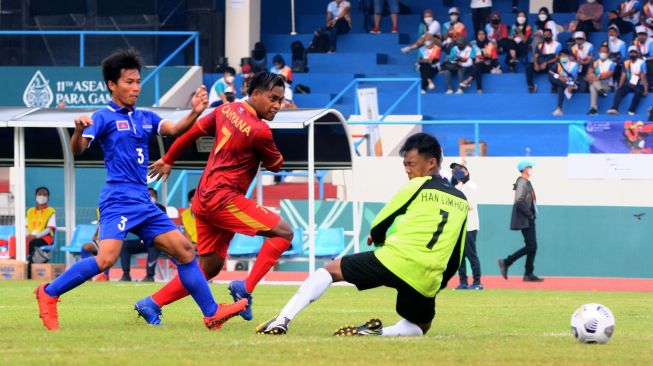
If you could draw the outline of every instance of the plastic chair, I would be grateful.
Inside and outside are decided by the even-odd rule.
[[[52,252],[56,249],[56,236],[57,228],[55,228],[54,230],[53,228],[52,240],[52,244],[44,246],[39,247],[39,248],[41,251]]]
[[[284,252],[282,255],[283,258],[291,258],[301,256],[303,252],[303,242],[304,244],[303,235],[303,230],[300,228],[293,228],[293,235],[294,233],[293,239],[291,243],[291,248]]]
[[[94,235],[97,227],[96,225],[82,224],[76,226],[73,235],[71,242],[66,246],[60,248],[61,252],[62,251],[68,252],[72,254],[80,254],[83,245],[91,241],[92,241]]]
[[[317,232],[315,244],[315,257],[328,258],[334,258],[344,251],[345,243],[344,228],[320,228]]]
[[[263,237],[257,236],[250,236],[239,234],[235,234],[235,235],[231,242],[230,246],[228,250],[228,254],[232,257],[255,257],[258,253],[262,246],[264,241]]]
[[[9,257],[9,246],[10,238],[15,235],[15,227],[12,225],[2,225],[0,228],[0,256],[5,257]]]

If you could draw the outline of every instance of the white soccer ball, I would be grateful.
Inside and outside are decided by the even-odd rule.
[[[593,303],[588,304],[584,304],[573,313],[571,319],[571,328],[574,335],[579,341],[586,343],[605,343],[610,339],[614,332],[615,323],[615,319],[611,311],[604,305]]]

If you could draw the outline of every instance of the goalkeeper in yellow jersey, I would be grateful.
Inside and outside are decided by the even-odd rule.
[[[464,194],[452,186],[439,175],[442,159],[442,151],[439,142],[430,134],[418,133],[408,138],[400,152],[404,159],[405,170],[410,180],[377,215],[373,222],[368,244],[374,244],[379,249],[345,256],[329,263],[311,274],[277,316],[257,328],[257,333],[278,335],[287,333],[289,325],[296,315],[312,302],[317,300],[333,282],[345,281],[356,285],[359,291],[384,286],[397,289],[396,311],[402,318],[398,323],[384,328],[380,319],[372,319],[360,326],[344,326],[335,331],[334,335],[422,336],[429,330],[435,314],[435,297],[457,271],[463,254],[468,206]]]

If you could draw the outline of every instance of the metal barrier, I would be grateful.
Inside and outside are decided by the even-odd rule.
[[[480,133],[479,126],[485,124],[507,124],[511,125],[526,124],[547,124],[566,125],[577,124],[582,125],[587,121],[583,120],[433,120],[411,121],[348,121],[348,125],[368,125],[370,124],[387,125],[442,125],[447,124],[474,125],[474,134],[475,156],[479,156],[479,151]],[[357,147],[361,144],[354,144]]]
[[[109,35],[130,36],[187,36],[188,38],[179,46],[146,77],[142,80],[141,84],[144,85],[154,77],[155,106],[159,105],[160,96],[159,79],[159,72],[164,67],[187,46],[194,41],[194,65],[199,65],[199,39],[198,32],[184,31],[16,31],[0,30],[0,36],[7,35],[17,35],[40,36],[50,35],[79,36],[79,45],[80,49],[79,56],[79,67],[85,67],[85,40],[86,36],[105,36]]]

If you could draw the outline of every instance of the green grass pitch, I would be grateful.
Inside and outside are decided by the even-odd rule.
[[[296,290],[296,286],[260,285],[256,290],[254,300],[254,321],[246,322],[240,318],[231,319],[221,331],[209,332],[203,326],[201,314],[193,302],[188,298],[164,308],[163,327],[147,326],[132,310],[135,301],[159,288],[162,284],[88,283],[64,296],[59,304],[60,331],[49,332],[41,325],[32,291],[38,284],[30,281],[0,281],[0,365],[276,365],[419,365],[653,365],[653,296],[648,293],[626,293],[497,290],[473,291],[443,291],[437,298],[437,315],[428,336],[417,338],[363,337],[342,338],[330,336],[333,330],[343,324],[364,322],[371,317],[378,317],[388,326],[399,320],[394,310],[395,290],[383,288],[361,292],[352,287],[333,287],[320,299],[298,316],[285,336],[264,336],[253,333],[256,325],[275,315]],[[609,307],[616,316],[616,333],[607,345],[587,345],[578,343],[571,334],[569,324],[572,313],[580,304],[597,301]],[[225,285],[212,284],[212,289],[219,302],[231,301]]]

